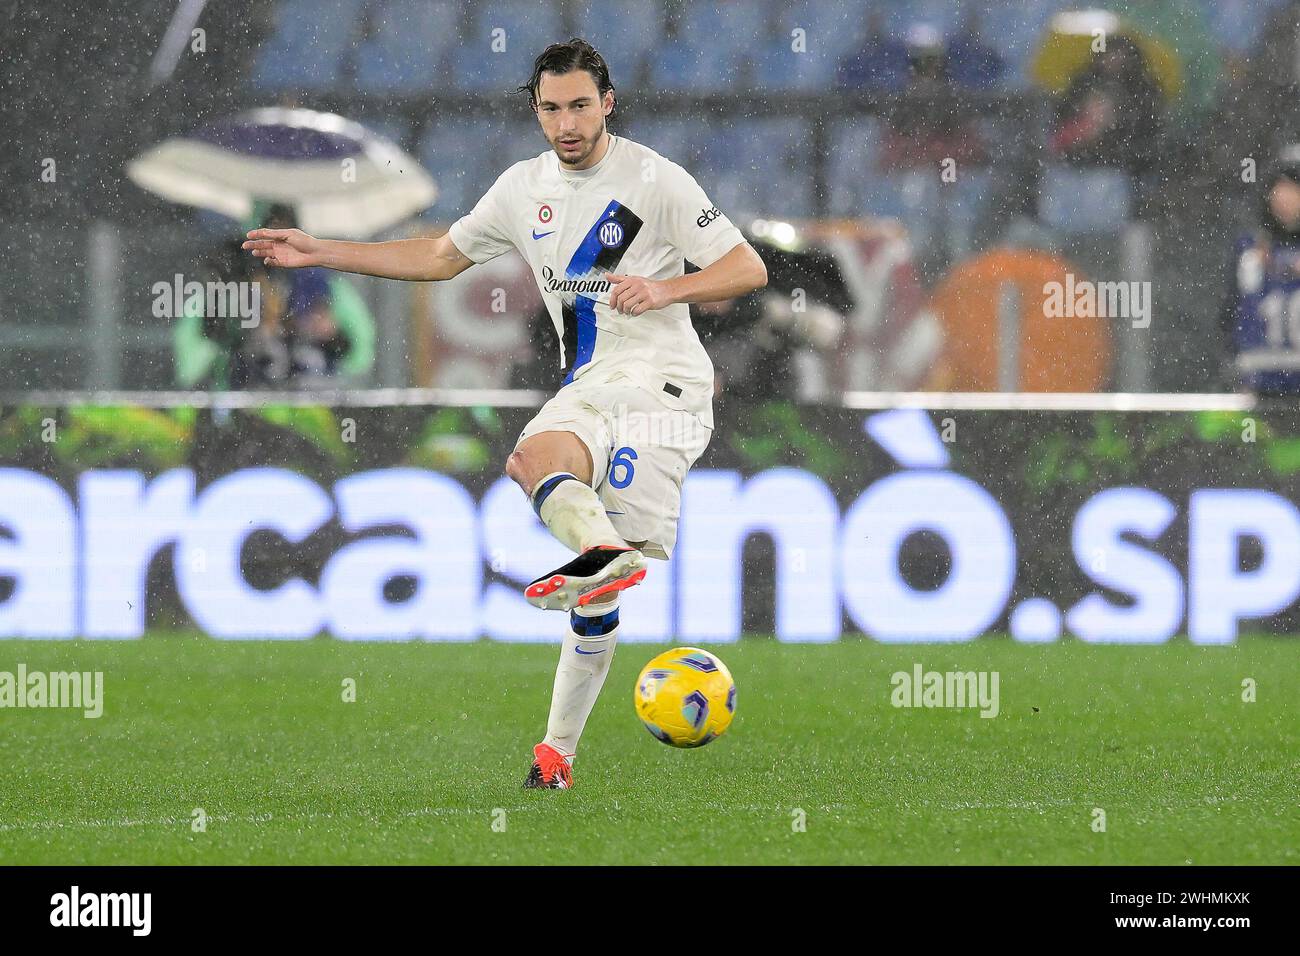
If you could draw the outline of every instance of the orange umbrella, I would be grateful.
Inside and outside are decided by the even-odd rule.
[[[1068,284],[1067,274],[1080,275],[1067,261],[1044,252],[1003,247],[957,265],[937,288],[932,305],[945,333],[939,388],[955,391],[1095,392],[1103,388],[1109,375],[1111,336],[1107,319],[1094,317],[1050,317],[1044,307],[1049,283]]]

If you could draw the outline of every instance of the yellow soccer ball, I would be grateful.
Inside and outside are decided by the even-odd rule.
[[[652,735],[670,746],[688,748],[703,746],[721,735],[731,723],[736,708],[736,686],[728,669],[718,657],[699,648],[679,647],[654,657],[641,672],[635,690],[635,705],[638,716]]]

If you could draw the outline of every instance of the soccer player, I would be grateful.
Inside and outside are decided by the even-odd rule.
[[[317,266],[403,280],[442,281],[515,248],[532,268],[561,343],[559,389],[524,429],[505,466],[552,535],[578,554],[572,561],[530,583],[523,594],[536,607],[566,611],[570,620],[557,669],[546,736],[538,746],[524,787],[568,789],[579,738],[608,672],[619,629],[619,592],[643,580],[646,556],[668,560],[675,542],[682,480],[706,447],[712,432],[713,367],[690,321],[688,303],[731,299],[766,285],[766,268],[757,253],[682,167],[606,128],[616,100],[607,65],[591,45],[577,38],[547,47],[535,60],[532,76],[523,88],[551,149],[507,169],[472,210],[439,238],[367,243],[319,240],[298,230],[257,229],[243,245],[272,267]],[[685,275],[685,259],[700,269]]]

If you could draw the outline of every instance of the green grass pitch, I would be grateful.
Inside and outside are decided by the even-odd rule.
[[[105,714],[95,721],[68,710],[0,709],[0,864],[458,863],[1245,864],[1300,863],[1300,818],[1295,805],[1300,763],[1300,646],[1295,639],[1247,638],[1232,647],[1197,648],[1182,640],[1158,647],[1022,646],[996,636],[966,645],[889,647],[857,638],[826,646],[789,646],[759,637],[713,648],[729,665],[739,685],[737,718],[726,736],[701,750],[676,752],[651,738],[631,708],[635,674],[662,647],[623,643],[584,739],[573,792],[521,791],[532,745],[542,735],[556,653],[555,646],[418,644],[362,645],[335,641],[230,643],[184,634],[154,634],[138,642],[0,642],[0,670],[103,670]],[[1000,715],[982,720],[975,711],[893,708],[890,675],[919,663],[929,670],[988,670],[1000,673]],[[344,678],[356,679],[357,702],[342,702]],[[1244,678],[1257,680],[1257,701],[1242,702]],[[1094,807],[1106,811],[1106,832],[1093,832]],[[206,832],[192,829],[195,809],[207,815]]]

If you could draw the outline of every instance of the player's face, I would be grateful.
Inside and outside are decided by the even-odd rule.
[[[594,154],[605,133],[605,117],[613,110],[614,100],[612,91],[601,96],[591,75],[586,70],[576,70],[565,74],[543,73],[539,82],[537,114],[544,134],[562,163],[574,169],[587,168],[601,157]]]

